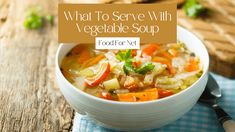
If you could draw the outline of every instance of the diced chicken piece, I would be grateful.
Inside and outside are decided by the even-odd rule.
[[[124,83],[124,87],[128,89],[134,89],[138,88],[138,82],[135,81],[135,78],[131,77],[132,76],[127,76],[125,82]]]

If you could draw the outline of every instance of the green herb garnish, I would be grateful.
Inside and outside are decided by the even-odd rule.
[[[150,71],[154,69],[155,66],[151,63],[147,63],[138,68],[133,67],[132,63],[134,62],[133,58],[132,57],[132,50],[127,50],[124,52],[123,52],[119,50],[117,55],[116,56],[117,59],[121,61],[123,61],[126,63],[123,66],[123,70],[127,75],[131,72],[133,72],[144,75],[145,74]]]
[[[142,74],[143,75],[147,73],[149,71],[153,70],[155,66],[151,63],[145,63],[145,64],[141,66],[141,67],[136,69],[136,73]]]
[[[125,62],[124,67],[123,65],[123,69],[126,75],[127,73],[127,75],[131,72],[135,72],[135,68],[132,66],[132,62]]]
[[[183,7],[184,10],[187,16],[194,18],[195,18],[207,12],[207,9],[203,6],[196,0],[187,0]]]
[[[132,58],[132,53],[131,55],[132,51],[133,50],[128,50],[124,52],[123,52],[119,50],[117,55],[116,56],[117,59],[121,61],[130,61]]]
[[[42,27],[43,23],[43,18],[37,14],[36,13],[32,13],[28,15],[27,15],[25,19],[24,24],[25,28],[30,29],[38,29]]]
[[[32,7],[27,10],[25,19],[23,25],[24,23],[24,27],[28,29],[38,29],[43,27],[44,25],[44,20],[46,20],[52,25],[54,21],[54,19],[53,15],[43,15],[42,10],[40,6],[34,6],[36,7]]]

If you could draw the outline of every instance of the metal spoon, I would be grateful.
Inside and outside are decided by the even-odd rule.
[[[217,104],[217,99],[221,97],[221,91],[217,83],[210,73],[209,76],[206,88],[205,89],[199,100],[200,103],[206,104],[213,108],[217,116],[217,118],[219,122],[223,127],[226,132],[235,132],[235,121],[233,121],[231,117]]]

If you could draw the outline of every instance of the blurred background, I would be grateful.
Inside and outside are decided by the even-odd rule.
[[[222,76],[229,78],[235,78],[235,0],[145,0],[58,0],[52,0],[48,1],[38,0],[26,0],[22,1],[16,0],[0,0],[0,101],[0,131],[30,131],[34,130],[43,131],[71,131],[73,124],[74,112],[66,102],[60,92],[54,80],[54,59],[56,50],[59,44],[57,40],[58,28],[57,30],[58,22],[57,12],[58,3],[105,3],[109,4],[124,3],[147,3],[174,2],[178,2],[178,24],[186,28],[195,34],[205,43],[210,55],[210,70]]]

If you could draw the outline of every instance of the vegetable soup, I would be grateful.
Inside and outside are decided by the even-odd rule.
[[[97,97],[109,100],[129,102],[134,102],[154,100],[173,95],[187,88],[200,78],[202,74],[202,65],[199,58],[192,52],[188,50],[186,46],[180,42],[167,44],[150,44],[142,45],[140,49],[136,50],[96,50],[93,45],[78,44],[69,52],[63,60],[61,66],[61,70],[66,79],[79,89],[80,89],[87,93]]]

